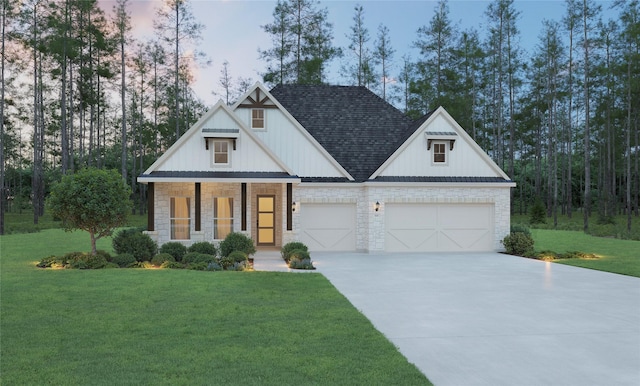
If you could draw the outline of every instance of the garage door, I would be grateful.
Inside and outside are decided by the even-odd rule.
[[[495,248],[493,244],[493,231],[494,227],[493,210],[493,204],[449,204],[445,205],[433,204],[386,204],[385,209],[385,249],[392,252],[471,251],[493,251]]]
[[[352,251],[356,249],[356,208],[355,204],[306,204],[302,203],[300,209],[300,241],[306,244],[311,251]]]

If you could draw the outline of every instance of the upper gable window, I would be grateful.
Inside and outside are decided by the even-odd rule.
[[[445,143],[443,142],[435,142],[432,146],[433,157],[432,159],[434,164],[443,165],[447,163],[447,147]]]
[[[213,159],[213,165],[216,166],[229,165],[230,163],[229,144],[229,140],[213,140],[213,151],[212,155]]]
[[[252,109],[251,112],[252,112],[252,116],[251,127],[254,129],[264,129],[265,127],[265,110],[263,109]]]

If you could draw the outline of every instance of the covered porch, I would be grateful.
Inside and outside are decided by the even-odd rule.
[[[139,177],[138,181],[148,185],[148,227],[146,232],[160,245],[169,242],[180,242],[188,246],[196,242],[206,241],[218,244],[231,232],[241,232],[252,238],[258,250],[278,249],[292,238],[294,202],[293,195],[293,185],[300,182],[300,178],[283,173],[193,172],[154,172]]]

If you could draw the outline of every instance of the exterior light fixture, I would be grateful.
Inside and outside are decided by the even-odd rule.
[[[379,201],[376,201],[375,206],[374,204],[374,209],[377,213],[379,211],[381,203],[380,205]]]

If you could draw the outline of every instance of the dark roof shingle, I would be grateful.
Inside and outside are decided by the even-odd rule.
[[[283,106],[357,181],[364,181],[414,132],[417,127],[412,120],[397,109],[383,100],[365,87],[317,85],[279,85],[272,89],[271,93]]]

